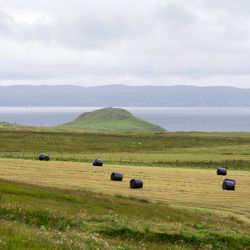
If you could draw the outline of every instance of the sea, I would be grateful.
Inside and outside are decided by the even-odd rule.
[[[169,131],[177,132],[178,131],[192,131],[215,132],[250,132],[250,107],[121,107],[126,109],[136,116],[154,124],[159,125]],[[81,113],[87,112],[103,108],[101,107],[0,107],[0,122],[8,122],[23,125],[28,125],[44,127],[56,126],[73,120],[78,117]]]

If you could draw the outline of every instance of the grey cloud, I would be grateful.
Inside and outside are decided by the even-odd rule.
[[[3,36],[11,34],[13,29],[13,19],[7,14],[1,11],[0,12],[0,34]]]
[[[185,28],[190,25],[194,24],[197,20],[196,16],[192,13],[186,8],[184,6],[171,3],[172,4],[165,4],[156,10],[155,15],[156,21],[158,18],[158,21],[173,29],[181,29]]]
[[[241,15],[237,17],[239,18],[243,17],[245,15],[249,15],[250,2],[247,0],[242,0],[238,1],[232,0],[222,0],[218,1],[214,0],[209,0],[211,1],[204,1],[204,7],[212,9],[216,11],[216,10],[229,13],[231,15],[236,15],[240,14]]]
[[[52,41],[56,41],[60,45],[76,48],[88,49],[93,48],[105,47],[111,44],[116,44],[125,39],[136,36],[142,31],[138,29],[138,25],[133,20],[129,20],[124,17],[116,15],[108,16],[96,16],[85,14],[77,17],[73,17],[70,21],[66,22],[65,20],[59,19],[52,23],[44,23],[34,22],[33,24],[21,23],[16,22],[13,17],[4,13],[0,13],[0,33],[8,38],[21,42],[38,41],[47,43]]]
[[[90,48],[100,48],[108,46],[119,43],[124,39],[129,39],[129,37],[137,35],[136,31],[130,22],[122,17],[116,16],[108,17],[104,17],[84,15],[84,16],[79,17],[71,23],[58,23],[54,28],[54,37],[58,43],[64,44],[71,47]]]
[[[250,70],[248,66],[250,62],[250,18],[245,11],[240,12],[240,9],[247,9],[250,5],[244,0],[237,1],[191,0],[128,1],[110,0],[104,6],[102,1],[81,1],[73,0],[71,6],[68,0],[55,1],[49,6],[47,0],[39,2],[36,8],[34,2],[25,0],[22,5],[16,1],[12,0],[3,6],[7,6],[0,13],[0,53],[4,61],[0,62],[0,79],[14,82],[33,79],[38,82],[42,79],[52,83],[60,80],[80,82],[84,79],[95,82],[107,82],[107,78],[113,81],[131,83],[135,80],[154,83],[159,77],[164,84],[174,78],[179,79],[182,84],[189,83],[194,79],[201,80],[201,85],[207,79],[207,85],[211,79],[219,79],[217,75],[227,80],[231,77],[241,79],[244,74],[244,85],[248,76],[250,84]],[[37,10],[42,19],[36,18],[32,21],[28,22],[18,20],[16,16],[26,10],[30,13]]]

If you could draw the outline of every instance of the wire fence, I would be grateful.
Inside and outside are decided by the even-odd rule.
[[[169,161],[166,154],[165,159],[155,158],[154,160],[150,157],[146,158],[144,154],[135,154],[133,159],[130,154],[122,153],[117,154],[113,153],[106,154],[102,153],[89,153],[87,154],[83,152],[48,152],[51,161],[66,161],[77,162],[92,163],[95,158],[101,158],[105,163],[110,164],[133,165],[138,165],[136,166],[145,165],[150,166],[173,167],[180,167],[203,168],[210,168],[223,167],[233,169],[237,169],[250,170],[250,160],[222,160],[218,161],[214,160],[204,161],[199,161],[175,160]],[[36,152],[12,151],[0,151],[0,158],[19,159],[35,160],[39,160],[40,153]]]
[[[64,161],[85,162],[92,162],[95,158],[99,158],[98,153],[96,154],[73,153],[65,152],[57,153],[59,152],[51,152],[53,153],[49,153],[50,160],[59,161]],[[17,151],[13,152],[5,151],[4,152],[0,152],[0,158],[18,159],[22,159],[39,160],[39,157],[40,153],[36,152],[29,152]],[[119,156],[120,157],[103,156],[102,154],[101,158],[107,163],[111,163],[132,164],[150,164],[148,163],[154,164],[155,162],[154,160],[150,161],[144,161],[141,159],[135,159],[123,157]]]

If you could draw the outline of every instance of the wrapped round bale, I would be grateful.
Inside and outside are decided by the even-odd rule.
[[[235,190],[235,180],[231,179],[231,180],[226,179],[223,181],[222,188],[224,190]]]
[[[236,183],[235,179],[230,178],[227,178],[223,180],[226,181],[230,181],[234,182],[235,186],[236,184]]]
[[[134,189],[138,188],[142,188],[143,186],[143,181],[141,179],[133,178],[135,179],[131,179],[130,182],[130,187]]]
[[[43,160],[49,161],[50,159],[48,155],[43,153],[42,152],[39,156],[39,159],[40,161]]]
[[[103,166],[103,161],[100,159],[96,158],[95,160],[94,158],[93,165],[94,166]]]
[[[227,169],[223,168],[218,168],[217,171],[217,175],[227,175]]]
[[[118,181],[122,181],[123,177],[123,174],[119,172],[112,172],[111,176],[111,180]]]

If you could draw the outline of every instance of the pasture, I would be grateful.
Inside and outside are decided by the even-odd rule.
[[[107,163],[113,164],[159,166],[164,167],[207,168],[214,169],[218,167],[225,167],[229,169],[233,169],[250,170],[250,133],[164,133],[160,134],[146,133],[96,133],[82,132],[69,130],[68,132],[57,132],[51,128],[51,132],[44,128],[44,131],[0,131],[0,157],[8,158],[31,159],[37,159],[39,153],[43,152],[49,154],[52,160],[65,161],[90,162],[97,156],[103,159]]]

